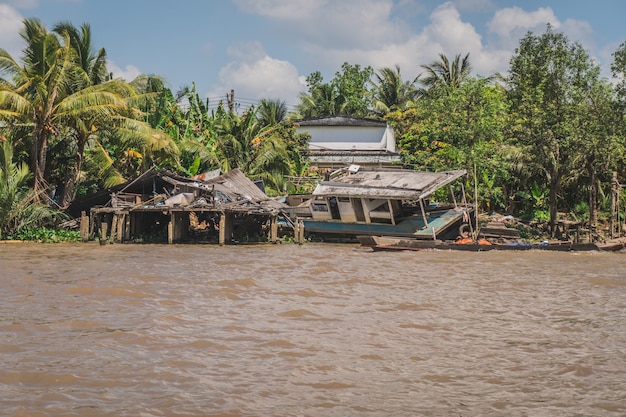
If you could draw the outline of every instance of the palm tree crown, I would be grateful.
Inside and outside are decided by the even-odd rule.
[[[439,60],[435,60],[430,64],[421,66],[426,72],[426,76],[423,78],[420,77],[420,83],[424,86],[422,92],[427,94],[429,91],[443,87],[454,88],[458,88],[470,75],[472,68],[469,58],[469,52],[461,59],[461,54],[457,54],[451,62],[444,54],[439,54]]]

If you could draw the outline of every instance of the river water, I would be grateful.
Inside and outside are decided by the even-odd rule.
[[[372,252],[357,245],[328,244],[235,246],[171,245],[100,245],[88,244],[0,244],[0,415],[5,416],[547,416],[626,416],[626,253],[488,252]]]

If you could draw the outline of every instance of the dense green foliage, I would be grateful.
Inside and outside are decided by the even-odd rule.
[[[215,169],[227,171],[238,167],[253,179],[263,179],[270,195],[299,191],[285,178],[309,176],[308,136],[296,133],[297,119],[339,115],[384,119],[395,128],[398,148],[405,166],[425,170],[468,169],[467,191],[477,189],[476,199],[483,211],[498,211],[550,222],[553,228],[561,212],[589,221],[593,234],[599,220],[609,207],[609,185],[612,172],[624,179],[626,87],[626,41],[615,52],[611,70],[616,82],[601,78],[598,66],[580,45],[548,26],[544,34],[526,33],[512,57],[507,75],[473,76],[470,55],[456,54],[451,60],[442,53],[436,61],[419,66],[422,72],[415,80],[403,80],[399,66],[375,69],[344,63],[329,82],[318,71],[307,76],[308,90],[302,93],[295,113],[289,114],[283,101],[266,99],[240,113],[228,101],[209,111],[209,103],[196,92],[194,84],[174,94],[158,77],[142,75],[131,82],[111,78],[106,66],[106,51],[92,47],[89,25],[75,27],[63,21],[49,31],[36,19],[25,19],[22,35],[27,44],[19,61],[0,48],[0,137],[12,146],[10,174],[0,184],[5,200],[28,198],[36,202],[56,189],[56,200],[62,207],[83,194],[130,180],[156,165],[189,176]],[[14,216],[3,202],[0,227],[17,230],[18,218],[31,218],[26,212]]]
[[[0,238],[6,237],[11,238],[12,234],[20,233],[29,228],[41,226],[44,222],[64,217],[62,213],[54,210],[45,205],[38,202],[38,194],[28,183],[31,175],[25,162],[17,164],[13,160],[13,147],[7,140],[0,142]]]

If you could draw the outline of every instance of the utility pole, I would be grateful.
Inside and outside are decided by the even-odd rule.
[[[227,103],[229,110],[230,114],[234,112],[235,105],[234,96],[234,89],[231,89],[230,94],[227,93],[226,96]]]

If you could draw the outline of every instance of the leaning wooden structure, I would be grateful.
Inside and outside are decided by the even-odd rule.
[[[109,201],[103,205],[92,207],[88,215],[83,211],[81,218],[81,233],[83,240],[99,239],[101,243],[126,242],[180,243],[189,242],[228,244],[251,240],[277,242],[279,225],[293,230],[294,240],[301,242],[304,235],[302,225],[293,222],[283,212],[284,204],[270,198],[253,182],[237,168],[227,173],[220,175],[219,171],[192,178],[181,177],[166,170],[151,170],[125,185],[111,190]]]

